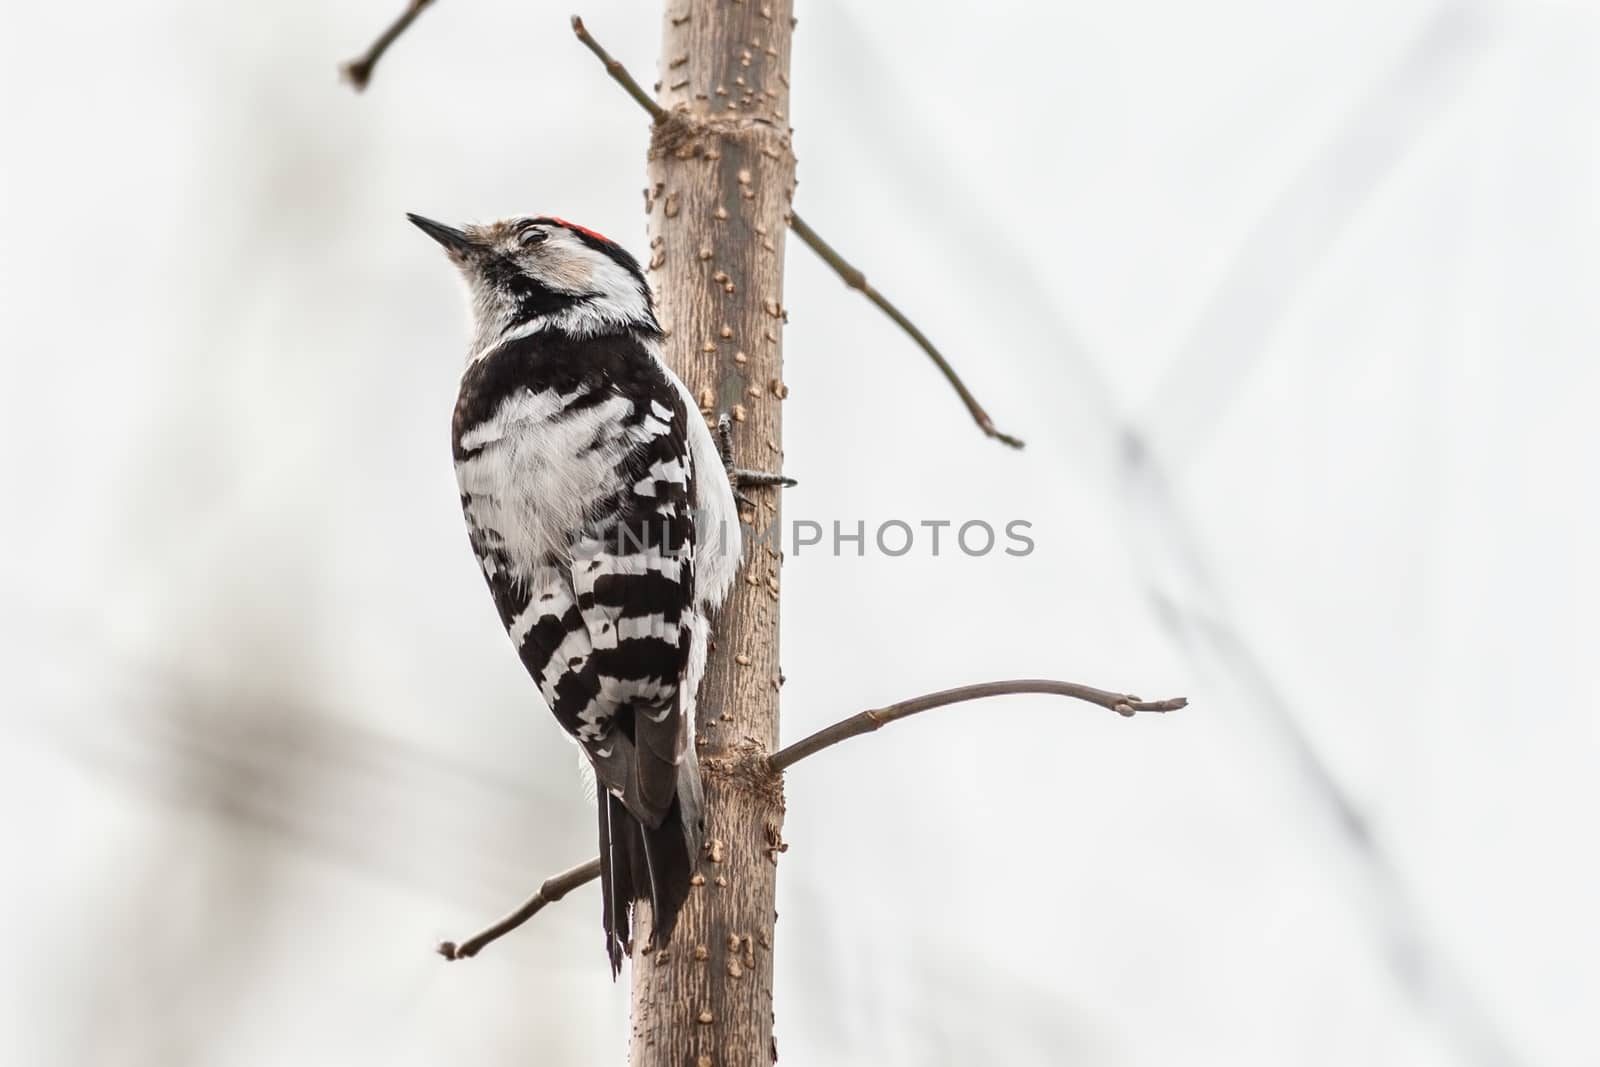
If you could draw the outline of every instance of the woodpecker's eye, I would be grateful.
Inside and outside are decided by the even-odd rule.
[[[518,241],[522,247],[530,247],[545,241],[548,237],[548,232],[536,226],[529,226],[518,235]]]

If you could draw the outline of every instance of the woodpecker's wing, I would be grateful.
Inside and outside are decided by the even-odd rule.
[[[690,653],[694,581],[694,489],[686,404],[664,369],[643,346],[615,336],[584,342],[535,336],[503,346],[466,372],[455,416],[456,468],[471,539],[506,629],[558,720],[591,754],[599,781],[646,826],[658,826],[672,803],[687,740],[679,691]]]
[[[605,706],[632,709],[631,721],[619,720],[610,735],[587,743],[599,777],[611,789],[625,788],[613,779],[632,763],[638,800],[624,791],[623,801],[644,824],[657,826],[672,803],[692,727],[684,721],[681,688],[690,654],[695,562],[694,475],[686,428],[688,415],[680,397],[663,379],[661,391],[647,399],[634,445],[618,466],[622,477],[614,494],[601,502],[585,535],[574,547],[571,575],[577,603],[592,648],[581,669],[598,689],[593,699]],[[633,753],[614,751],[623,737],[632,742]]]

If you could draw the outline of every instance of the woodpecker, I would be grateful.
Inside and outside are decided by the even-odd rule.
[[[687,895],[703,841],[703,796],[694,743],[694,701],[707,656],[711,616],[727,595],[740,560],[741,540],[730,467],[688,390],[663,360],[663,336],[639,262],[617,244],[588,229],[547,215],[455,228],[412,214],[409,220],[442,246],[467,283],[474,327],[451,428],[454,462],[469,538],[507,634],[560,726],[578,743],[596,778],[605,944],[614,977],[630,949],[633,902],[650,901],[654,944],[665,947]]]

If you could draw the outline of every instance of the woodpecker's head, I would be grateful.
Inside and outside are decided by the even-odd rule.
[[[595,232],[552,216],[524,217],[458,229],[409,213],[409,220],[443,246],[468,283],[476,327],[474,354],[481,354],[497,343],[544,329],[559,330],[580,338],[631,330],[659,336],[648,286],[637,261],[618,245]]]

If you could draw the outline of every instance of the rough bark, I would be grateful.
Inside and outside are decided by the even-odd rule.
[[[669,358],[711,419],[724,410],[733,416],[735,452],[742,467],[781,467],[783,253],[795,178],[787,114],[792,3],[787,0],[668,0],[657,99],[671,114],[655,128],[648,165],[649,265],[668,339]],[[697,740],[706,789],[708,851],[667,951],[648,952],[649,907],[640,908],[633,960],[631,1063],[637,1067],[763,1067],[774,1059],[772,1000],[775,883],[783,813],[782,783],[764,759],[778,742],[780,545],[759,540],[762,531],[780,529],[779,490],[752,491],[759,508],[744,525],[745,565],[715,628],[715,641],[698,702]]]

